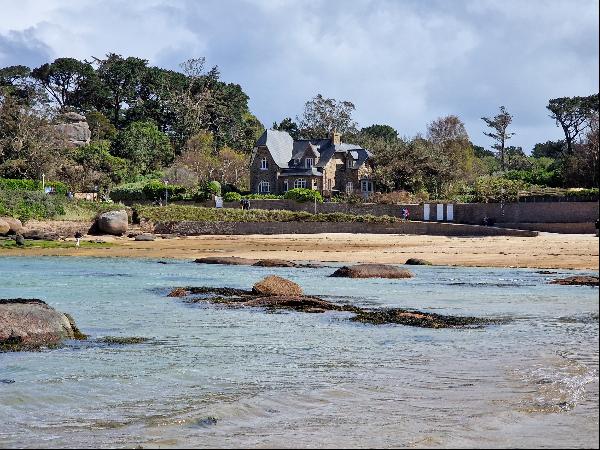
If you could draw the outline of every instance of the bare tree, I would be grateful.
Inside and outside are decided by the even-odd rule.
[[[348,101],[340,101],[333,99],[324,98],[320,93],[312,99],[306,102],[304,111],[302,117],[296,119],[299,124],[301,135],[305,138],[311,138],[326,137],[331,131],[336,131],[342,134],[352,133],[356,132],[357,123],[352,119],[352,114],[355,109],[355,105]]]

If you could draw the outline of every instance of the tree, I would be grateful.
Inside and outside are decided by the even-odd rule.
[[[497,142],[492,147],[497,150],[500,158],[501,165],[501,169],[505,171],[505,147],[506,141],[510,139],[515,133],[508,132],[507,129],[512,121],[513,116],[507,112],[504,106],[500,106],[500,113],[493,118],[481,117],[486,122],[487,126],[496,131],[490,132],[484,132],[485,135],[495,140]]]
[[[323,138],[328,136],[331,132],[336,131],[342,134],[350,134],[356,132],[356,123],[352,118],[352,114],[355,109],[355,105],[348,101],[339,101],[334,99],[324,98],[320,93],[312,99],[306,102],[303,114],[301,119],[297,119],[301,132],[302,137],[307,138]]]
[[[86,90],[92,85],[95,74],[93,67],[88,62],[82,62],[73,58],[59,58],[51,63],[46,63],[39,67],[31,70],[31,76],[40,83],[47,93],[58,105],[60,109],[64,109],[69,106],[81,110],[84,106],[86,94]]]
[[[467,132],[463,122],[456,115],[450,115],[436,119],[427,126],[427,139],[431,145],[432,156],[432,162],[436,170],[439,189],[445,184],[457,180],[466,179],[472,174],[473,168],[474,152]]]
[[[565,146],[565,140],[559,140],[557,141],[548,141],[544,143],[536,143],[532,151],[531,156],[537,158],[546,157],[555,159],[559,158],[562,154]]]
[[[361,134],[367,135],[373,138],[380,138],[387,141],[392,142],[398,138],[398,133],[392,126],[386,125],[373,124],[372,126],[362,128],[360,131]]]
[[[492,151],[488,150],[481,146],[476,145],[471,142],[470,143],[474,151],[474,155],[476,158],[495,157],[494,153]]]
[[[160,131],[156,125],[152,122],[133,122],[120,132],[116,138],[114,151],[117,156],[131,160],[132,172],[143,175],[165,166],[172,162],[174,155],[168,136]]]
[[[563,162],[563,174],[566,186],[573,187],[589,187],[587,188],[599,187],[599,124],[598,113],[593,113],[589,119],[589,125],[582,141],[573,145],[573,153],[565,155]]]
[[[107,111],[107,116],[112,116],[112,121],[115,126],[119,127],[121,120],[121,111],[124,105],[132,105],[136,103],[141,86],[142,81],[146,73],[147,67],[147,60],[134,57],[123,58],[120,54],[108,53],[105,59],[94,58],[97,65],[97,73],[106,91],[106,95],[102,99],[102,104],[97,105],[97,109]]]
[[[571,155],[574,149],[573,147],[581,133],[590,127],[590,121],[594,114],[599,112],[599,94],[583,97],[566,97],[553,99],[549,100],[547,108],[551,113],[550,117],[556,121],[556,125],[562,127],[565,137],[567,154]]]
[[[294,140],[300,139],[300,130],[298,124],[289,117],[285,117],[280,123],[274,122],[272,127],[274,130],[283,131],[287,132]]]
[[[35,87],[30,77],[31,72],[29,67],[21,65],[17,65],[15,66],[10,66],[0,69],[0,95],[11,95],[25,102],[30,102],[35,95]]]

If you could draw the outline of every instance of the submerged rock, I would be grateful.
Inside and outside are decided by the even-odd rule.
[[[418,258],[410,258],[404,263],[407,265],[432,265],[432,263],[430,261]]]
[[[57,311],[39,299],[18,299],[0,299],[0,350],[10,350],[15,351],[35,349],[41,347],[58,345],[65,339],[85,339],[85,335],[79,331],[70,317]]]
[[[550,282],[550,284],[569,285],[574,285],[595,286],[599,286],[599,277],[595,276],[574,276],[561,279],[556,279]]]
[[[142,337],[122,337],[108,336],[101,338],[97,339],[97,342],[113,345],[126,345],[139,344],[147,342],[151,340],[150,338]]]
[[[414,276],[410,271],[393,266],[382,264],[358,264],[351,266],[344,266],[334,272],[330,277],[364,278],[388,278],[393,279],[406,278],[410,278]]]
[[[194,261],[195,263],[210,264],[237,265],[252,265],[259,261],[258,260],[232,256],[226,257],[212,256],[214,257],[208,257],[198,258]]]
[[[280,295],[287,296],[302,296],[303,294],[301,287],[295,283],[275,275],[270,275],[254,285],[252,290],[254,294],[270,296]]]
[[[188,295],[189,295],[190,292],[187,289],[183,288],[176,288],[172,290],[171,291],[167,296],[170,297],[184,297]]]
[[[128,224],[128,216],[126,210],[118,210],[116,211],[111,211],[100,214],[96,220],[96,224],[97,228],[100,232],[115,235],[122,235],[127,232]]]

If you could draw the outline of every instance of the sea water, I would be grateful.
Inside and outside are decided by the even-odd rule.
[[[441,267],[414,267],[415,278],[398,280],[328,278],[334,268],[300,269],[205,265],[185,261],[97,258],[0,258],[0,298],[39,298],[62,312],[70,313],[90,340],[69,342],[61,349],[0,354],[0,447],[341,447],[598,447],[598,354],[598,288],[550,285],[550,279],[584,272],[564,271],[546,275],[535,270]],[[297,312],[270,313],[261,309],[231,309],[165,297],[175,286],[207,286],[248,288],[268,274],[277,274],[300,284],[305,292],[333,301],[369,307],[405,307],[437,313],[507,319],[501,323],[478,329],[426,329],[397,325],[374,326],[351,322],[347,313],[310,314]],[[149,337],[148,343],[112,346],[96,340],[105,336]]]

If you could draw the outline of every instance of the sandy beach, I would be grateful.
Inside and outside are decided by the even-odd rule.
[[[598,238],[592,235],[568,235],[542,233],[537,237],[530,238],[512,237],[479,237],[473,238],[433,236],[358,234],[349,234],[198,236],[167,239],[158,238],[152,242],[141,242],[125,237],[87,237],[83,240],[102,240],[113,244],[104,248],[51,248],[0,249],[0,256],[77,256],[192,259],[207,256],[235,256],[253,258],[277,258],[296,261],[345,262],[369,262],[401,264],[411,257],[426,259],[437,265],[484,267],[507,267],[599,270]]]

